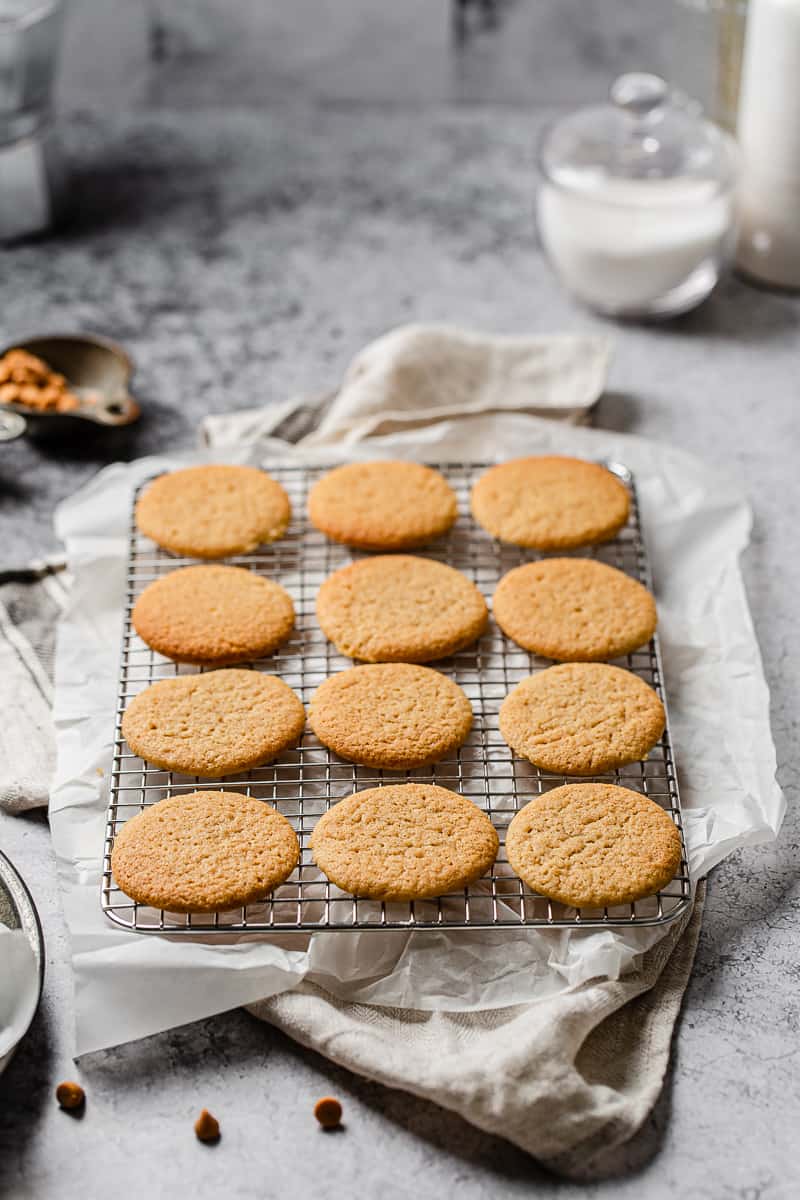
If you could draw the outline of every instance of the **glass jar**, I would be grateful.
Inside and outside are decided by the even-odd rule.
[[[49,119],[52,87],[61,32],[62,10],[61,0],[0,0],[0,144],[6,144],[30,135]]]
[[[731,133],[735,134],[748,0],[676,0],[671,74],[674,85],[698,102],[706,115]]]
[[[42,232],[52,224],[63,188],[63,168],[51,116],[52,89],[58,58],[62,17],[62,0],[0,0],[0,243]]]
[[[545,134],[539,158],[543,180],[538,199],[539,232],[545,252],[567,288],[582,302],[607,315],[636,318],[667,317],[690,310],[708,296],[731,259],[735,243],[734,195],[737,161],[735,142],[722,130],[698,116],[693,108],[671,95],[665,81],[654,75],[631,74],[620,77],[611,88],[611,103],[581,110],[556,122]]]

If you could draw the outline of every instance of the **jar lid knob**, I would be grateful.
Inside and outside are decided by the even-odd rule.
[[[665,80],[655,74],[635,72],[622,75],[615,80],[611,87],[610,96],[613,103],[632,115],[641,117],[664,105],[669,95],[668,85]]]

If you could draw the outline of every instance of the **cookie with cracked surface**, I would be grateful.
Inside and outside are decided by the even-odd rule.
[[[657,621],[656,606],[652,595],[644,586],[617,569],[591,559],[581,558],[551,558],[529,563],[511,570],[500,580],[493,599],[494,617],[504,633],[524,649],[560,661],[600,661],[622,657],[648,642],[654,633]]]
[[[459,890],[489,871],[498,851],[498,836],[488,816],[467,798],[443,788],[426,784],[402,784],[364,790],[340,801],[321,817],[312,833],[310,844],[316,864],[335,885],[352,894],[378,900],[413,900],[442,895]]]
[[[474,486],[471,495],[471,508],[476,521],[493,536],[504,542],[545,551],[572,549],[608,540],[614,537],[628,519],[630,504],[629,492],[620,480],[604,467],[576,458],[557,456],[536,456],[516,459],[496,465],[484,473]]]
[[[111,869],[118,886],[135,901],[154,908],[183,913],[225,911],[262,899],[288,878],[299,860],[298,838],[288,820],[268,804],[237,793],[196,792],[189,795],[168,798],[148,807],[127,822],[116,836],[111,857]]]
[[[288,638],[294,628],[295,616],[292,598],[279,584],[255,574],[245,568],[219,565],[197,565],[178,569],[149,584],[137,600],[132,611],[132,623],[137,633],[147,645],[174,661],[204,665],[220,665],[257,659],[271,653]]]
[[[311,490],[308,503],[309,518],[314,526],[334,541],[369,550],[400,550],[423,545],[451,528],[457,518],[457,499],[451,487],[438,471],[418,463],[391,460],[347,464],[336,468],[322,477]]]
[[[472,708],[466,695],[455,682],[439,672],[423,666],[404,663],[379,663],[354,667],[326,679],[315,691],[309,707],[309,724],[321,742],[341,757],[359,764],[380,769],[405,770],[435,763],[462,744],[468,735],[472,724]]]
[[[664,707],[654,690],[633,673],[604,663],[563,663],[522,680],[503,702],[499,715],[500,731],[507,744],[518,754],[543,770],[560,774],[583,776],[602,774],[618,767],[644,759],[663,733],[665,722]]]
[[[159,476],[142,493],[135,507],[135,520],[139,531],[173,554],[204,559],[215,559],[252,552],[260,545],[282,538],[291,519],[291,506],[285,489],[264,471],[248,466],[212,464],[181,469]]]
[[[343,655],[369,662],[425,662],[446,657],[474,642],[485,630],[488,620],[486,601],[473,583],[460,572],[440,562],[416,556],[388,555],[361,560],[337,571],[322,584],[317,597],[317,615],[321,629]]]
[[[228,669],[158,681],[136,696],[123,714],[122,733],[132,752],[158,768],[206,778],[223,777],[275,759],[282,751],[298,742],[306,722],[302,702],[281,679],[252,670]]]
[[[655,893],[671,881],[681,861],[681,839],[677,828],[666,811],[644,795],[617,786],[597,783],[568,784],[535,797],[511,820],[506,837],[506,853],[511,867],[528,886],[548,898],[576,908],[624,905]]]

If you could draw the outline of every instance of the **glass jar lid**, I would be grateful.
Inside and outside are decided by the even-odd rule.
[[[540,165],[545,177],[558,186],[581,192],[603,192],[619,181],[636,181],[643,192],[646,181],[671,181],[710,185],[709,191],[725,190],[733,185],[736,169],[736,149],[733,140],[717,126],[701,117],[696,107],[671,91],[665,81],[655,74],[633,73],[620,76],[611,87],[610,103],[581,109],[559,120],[546,131],[540,151]]]

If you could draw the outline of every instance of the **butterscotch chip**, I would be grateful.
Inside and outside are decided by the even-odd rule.
[[[341,1122],[342,1112],[342,1107],[340,1102],[334,1097],[323,1097],[316,1102],[314,1109],[315,1118],[324,1129],[333,1129],[339,1126]]]
[[[511,748],[543,770],[568,775],[596,775],[645,758],[662,734],[665,722],[664,707],[653,689],[631,672],[602,663],[563,663],[522,680],[503,702],[499,715],[500,732]]]
[[[83,1088],[77,1083],[73,1081],[64,1081],[59,1084],[56,1089],[56,1098],[61,1108],[68,1110],[75,1110],[83,1106],[85,1102],[85,1093]]]
[[[220,1134],[220,1129],[219,1122],[207,1109],[203,1109],[194,1124],[194,1130],[198,1140],[206,1142],[218,1140]]]
[[[556,456],[539,456],[516,459],[490,468],[475,484],[471,497],[472,512],[479,524],[501,541],[547,551],[580,547],[611,539],[627,521],[630,505],[629,493],[623,483],[604,467],[579,459]]]
[[[344,465],[331,471],[320,479],[311,490],[308,503],[309,518],[315,526],[333,540],[366,549],[379,550],[400,550],[422,545],[450,529],[457,517],[457,499],[449,484],[438,471],[416,463],[399,461],[378,461]]]
[[[381,900],[414,900],[460,890],[490,869],[498,850],[498,838],[490,819],[469,799],[441,787],[425,784],[404,784],[364,790],[342,800],[322,816],[315,827],[310,840],[315,862],[330,880],[343,890],[362,897]]]
[[[309,723],[321,742],[343,758],[370,767],[393,770],[408,769],[434,763],[462,744],[472,727],[472,710],[469,700],[457,684],[439,672],[422,666],[403,663],[379,663],[354,667],[326,679],[315,692],[309,708]]]
[[[200,565],[178,569],[148,585],[137,600],[132,611],[132,623],[139,636],[152,648],[175,661],[205,665],[218,665],[253,660],[270,654],[288,638],[294,626],[295,615],[292,599],[280,585],[241,567]]]
[[[147,487],[137,502],[135,513],[136,524],[140,531],[165,549],[179,555],[210,559],[251,552],[260,545],[281,538],[288,527],[291,514],[288,496],[280,484],[263,471],[245,466],[208,465],[182,469],[159,477]]]
[[[679,832],[668,814],[649,798],[624,788],[605,784],[574,783],[541,794],[526,805],[510,822],[506,839],[506,852],[511,867],[529,887],[547,897],[573,907],[602,907],[628,903],[656,893],[672,879],[681,861],[681,844]]]
[[[501,579],[493,599],[494,617],[504,633],[525,649],[546,657],[564,661],[592,661],[612,659],[626,655],[649,641],[656,629],[657,617],[654,599],[648,590],[621,571],[591,559],[579,558],[553,558],[529,563],[511,570]]]
[[[14,382],[23,386],[23,392],[26,386],[32,385],[35,386],[41,381],[41,377],[37,371],[26,366],[19,366],[12,369],[11,373],[11,377]]]
[[[299,844],[292,826],[279,812],[264,802],[237,793],[197,792],[162,800],[128,820],[116,836],[111,857],[111,869],[119,889],[138,903],[172,912],[211,912],[240,907],[263,898],[289,876],[299,860]]]
[[[133,753],[160,769],[213,779],[241,771],[273,759],[299,739],[305,725],[304,707],[293,691],[279,678],[252,670],[230,669],[158,681],[135,697],[124,712],[121,731]]]
[[[370,662],[424,662],[445,657],[474,642],[485,630],[489,618],[486,602],[474,584],[458,571],[437,561],[413,556],[391,555],[362,560],[337,571],[324,582],[317,596],[317,616],[323,631],[342,654]]]

